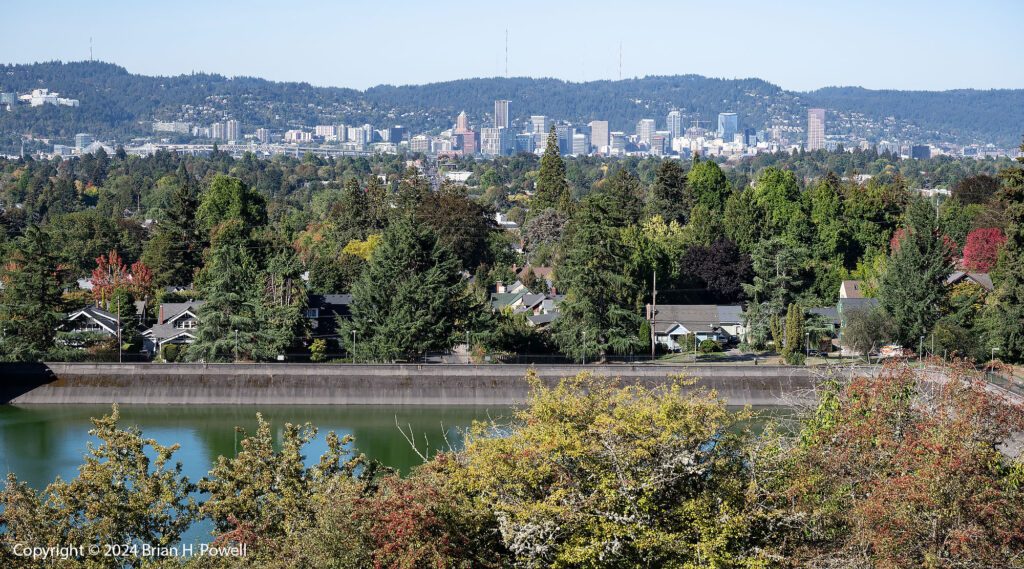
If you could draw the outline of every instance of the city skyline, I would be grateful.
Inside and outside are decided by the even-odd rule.
[[[1016,30],[1022,19],[1012,1],[984,2],[966,12],[951,2],[911,2],[893,6],[874,1],[851,6],[824,6],[804,0],[770,5],[742,1],[729,10],[704,5],[649,2],[622,11],[620,4],[568,2],[554,6],[527,1],[514,14],[543,14],[545,20],[567,22],[564,32],[539,43],[537,25],[509,13],[507,8],[453,1],[427,6],[404,3],[385,14],[371,6],[326,6],[304,1],[283,6],[267,3],[202,5],[207,21],[231,22],[236,34],[210,34],[206,26],[195,26],[191,0],[184,0],[176,11],[116,1],[99,6],[58,3],[55,8],[18,4],[7,7],[0,29],[0,50],[10,64],[49,60],[78,61],[94,58],[123,65],[136,74],[176,75],[196,71],[362,89],[381,84],[402,85],[478,77],[508,76],[554,77],[574,82],[619,79],[621,46],[621,78],[691,73],[722,78],[757,77],[791,90],[806,91],[832,85],[854,85],[872,89],[941,90],[963,88],[1024,88],[1024,71],[987,54],[1011,53],[1020,47]],[[691,22],[726,20],[729,33],[715,38],[701,36],[699,26],[682,30],[693,56],[680,57],[676,32],[639,37],[627,31],[635,24],[671,20],[675,15]],[[421,57],[417,42],[428,42],[434,31],[454,25],[472,49],[460,51],[458,57]],[[784,40],[788,31],[821,30],[822,40],[805,49]],[[153,25],[169,33],[174,45],[152,41]],[[314,22],[336,22],[340,33],[318,33]],[[506,30],[509,38],[508,65],[505,58]],[[864,65],[868,61],[888,61],[889,65]]]

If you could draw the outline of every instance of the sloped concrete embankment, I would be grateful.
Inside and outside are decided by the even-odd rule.
[[[505,405],[526,400],[530,388],[524,378],[532,366],[522,365],[415,365],[243,364],[138,364],[53,363],[0,365],[0,403],[29,404],[124,403],[129,404],[250,404],[254,405],[311,404]],[[780,366],[666,366],[634,365],[584,366],[558,365],[532,367],[540,379],[549,385],[583,370],[620,378],[626,383],[660,384],[677,374],[698,378],[698,385],[714,389],[733,405],[789,405],[807,399],[816,378],[812,369]]]

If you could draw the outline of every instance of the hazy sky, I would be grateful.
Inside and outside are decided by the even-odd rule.
[[[89,59],[89,37],[93,37],[95,58],[122,65],[133,73],[171,75],[200,71],[357,88],[383,84],[405,84],[505,74],[505,37],[509,31],[508,72],[511,76],[555,77],[573,81],[618,78],[620,41],[623,77],[693,73],[724,78],[760,77],[788,89],[807,90],[835,84],[900,89],[1024,88],[1024,4],[1019,0],[931,1],[877,0],[768,0],[720,2],[662,1],[519,1],[405,0],[312,2],[307,0],[228,2],[185,0],[166,2],[106,0],[87,2],[1,0],[0,5],[0,63]]]

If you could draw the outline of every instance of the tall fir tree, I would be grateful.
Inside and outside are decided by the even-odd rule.
[[[352,319],[338,327],[342,342],[351,350],[354,331],[356,357],[362,361],[392,361],[411,358],[421,353],[432,351],[447,351],[468,331],[475,332],[484,308],[469,295],[465,281],[459,272],[460,263],[453,253],[441,243],[436,233],[428,227],[416,223],[410,214],[396,218],[382,235],[382,241],[370,258],[369,264],[353,286]]]
[[[567,179],[565,164],[561,156],[556,133],[554,126],[552,126],[548,136],[546,148],[542,157],[534,195],[530,205],[531,216],[537,215],[549,208],[554,208],[564,212],[570,211],[572,202]]]
[[[623,215],[613,198],[603,191],[589,196],[582,201],[568,228],[563,262],[556,268],[556,279],[559,286],[567,295],[560,305],[561,318],[555,322],[553,339],[562,352],[578,360],[595,356],[602,362],[609,353],[627,354],[640,349],[644,343],[637,336],[643,319],[636,304],[638,293],[634,284],[627,276],[629,259],[627,248],[623,246],[622,232]]]
[[[1007,221],[1006,240],[1000,252],[997,267],[1001,276],[993,297],[994,303],[988,311],[987,319],[991,329],[990,347],[1000,348],[999,358],[1016,363],[1024,362],[1024,167],[1004,169],[1000,175],[1003,181],[1001,200],[1005,205]],[[1024,157],[1018,157],[1017,162],[1024,162]],[[1019,147],[1024,151],[1024,143]]]
[[[202,251],[206,247],[208,239],[196,216],[197,209],[199,204],[197,184],[185,166],[185,161],[181,159],[176,174],[178,185],[171,197],[170,207],[164,212],[164,218],[157,226],[157,230],[153,238],[147,243],[143,257],[144,262],[153,271],[156,282],[160,285],[188,285],[192,283],[196,272],[202,264]]]
[[[907,209],[905,230],[894,251],[887,260],[885,273],[881,280],[878,293],[880,305],[894,321],[896,341],[907,347],[916,345],[920,337],[928,334],[942,313],[946,298],[945,291],[945,281],[953,269],[953,252],[945,235],[939,231],[939,221],[932,206],[922,198],[911,201]]]
[[[647,205],[647,213],[648,217],[659,216],[667,223],[675,221],[682,225],[687,223],[692,209],[696,202],[694,195],[688,184],[686,172],[678,161],[672,160],[665,160],[658,169]]]
[[[2,358],[8,361],[41,361],[55,352],[56,331],[64,316],[62,305],[60,270],[57,258],[53,251],[50,236],[37,226],[33,225],[26,230],[25,235],[16,240],[12,257],[3,267],[0,277],[4,286],[0,291],[0,328],[2,332]]]
[[[197,313],[199,323],[195,333],[195,341],[187,348],[187,358],[192,361],[223,362],[239,359],[257,359],[260,346],[260,326],[257,320],[258,301],[256,297],[258,266],[247,245],[247,233],[240,220],[234,219],[224,223],[216,229],[213,235],[210,259],[207,266],[209,278],[201,287],[202,297],[206,300]]]

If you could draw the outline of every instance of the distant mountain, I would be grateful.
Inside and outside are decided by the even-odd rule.
[[[1024,130],[1024,90],[882,91],[850,87],[831,87],[805,93],[788,91],[759,79],[726,80],[690,75],[576,83],[552,79],[510,78],[479,78],[411,86],[377,86],[364,91],[207,74],[154,77],[132,74],[118,65],[96,62],[49,62],[26,65],[0,65],[0,92],[25,93],[40,86],[81,101],[80,108],[15,106],[12,112],[0,112],[0,138],[23,134],[66,139],[81,131],[121,139],[151,135],[149,123],[154,120],[181,120],[203,126],[229,117],[241,121],[246,130],[262,127],[282,129],[321,124],[371,124],[378,128],[400,124],[415,132],[437,131],[450,127],[460,111],[466,110],[473,124],[487,126],[495,99],[511,99],[510,112],[515,124],[525,125],[531,115],[543,115],[581,125],[593,120],[609,120],[611,129],[632,133],[639,118],[655,118],[660,130],[670,109],[682,110],[687,126],[698,120],[713,128],[719,112],[737,111],[741,128],[763,129],[771,124],[803,128],[808,107],[828,108],[827,134],[857,134],[873,140],[989,142],[1008,147],[1017,145]]]

